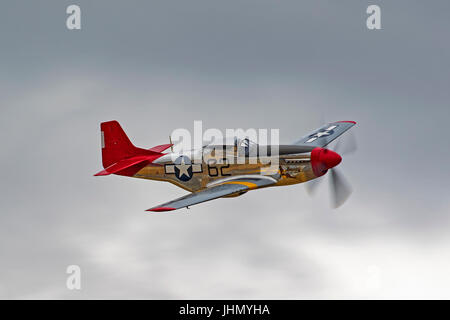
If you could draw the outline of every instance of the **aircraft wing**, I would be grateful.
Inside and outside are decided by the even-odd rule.
[[[252,176],[238,176],[228,179],[224,179],[216,182],[205,189],[195,192],[174,200],[149,209],[146,211],[152,211],[157,212],[174,210],[212,200],[229,195],[245,192],[249,190],[263,187],[275,184],[277,180],[268,176],[250,175]]]
[[[349,129],[357,123],[353,121],[339,121],[337,122],[329,123],[317,129],[293,144],[297,145],[301,145],[319,147],[324,147],[330,143]]]

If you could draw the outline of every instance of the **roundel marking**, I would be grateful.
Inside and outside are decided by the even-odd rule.
[[[175,175],[179,180],[184,181],[188,181],[192,178],[193,174],[192,165],[190,158],[186,156],[180,156],[174,161],[174,165]]]

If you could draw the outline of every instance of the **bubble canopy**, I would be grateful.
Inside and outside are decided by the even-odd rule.
[[[203,146],[204,152],[210,153],[214,150],[228,150],[233,153],[239,156],[247,156],[245,157],[253,156],[257,156],[258,152],[258,144],[248,138],[228,137],[221,140],[215,140]]]

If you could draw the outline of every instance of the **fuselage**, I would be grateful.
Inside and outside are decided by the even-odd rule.
[[[147,165],[134,174],[133,177],[152,180],[165,181],[172,183],[182,188],[191,192],[199,191],[206,188],[212,184],[227,180],[231,177],[250,175],[259,175],[276,178],[278,182],[272,186],[290,185],[305,182],[317,177],[312,170],[310,154],[297,154],[274,157],[256,157],[234,156],[225,158],[221,155],[213,153],[203,153],[200,157],[198,161],[194,161],[194,152],[189,152],[180,154],[169,153],[156,160],[152,163]]]

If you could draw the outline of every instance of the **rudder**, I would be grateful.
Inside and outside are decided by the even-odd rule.
[[[102,164],[105,169],[111,165],[123,159],[140,154],[141,149],[134,146],[129,139],[120,125],[116,120],[101,123],[101,135],[102,157]]]

